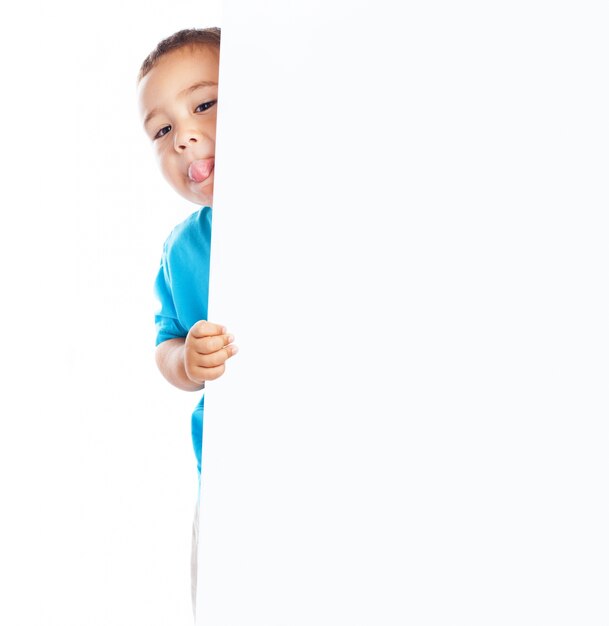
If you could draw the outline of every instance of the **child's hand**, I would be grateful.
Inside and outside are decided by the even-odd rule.
[[[197,384],[202,384],[206,381],[213,380],[221,376],[225,370],[225,361],[238,352],[238,347],[232,344],[234,336],[226,333],[225,327],[203,320],[193,325],[185,339],[184,350],[184,365],[186,374],[191,381]]]

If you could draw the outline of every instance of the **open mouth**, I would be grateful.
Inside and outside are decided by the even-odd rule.
[[[211,174],[214,169],[215,157],[194,160],[188,168],[188,178],[194,182],[200,183],[206,180]]]

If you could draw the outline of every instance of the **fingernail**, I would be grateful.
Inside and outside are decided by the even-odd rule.
[[[236,346],[232,346],[232,352],[233,356],[235,354],[239,351],[239,348]]]
[[[229,343],[232,343],[234,340],[234,335],[230,334],[229,334],[227,338]]]

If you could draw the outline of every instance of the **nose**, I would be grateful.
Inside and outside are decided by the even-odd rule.
[[[200,134],[197,130],[191,129],[183,129],[185,130],[178,129],[174,136],[174,146],[177,152],[182,152],[190,146],[194,145],[200,142],[201,138]]]

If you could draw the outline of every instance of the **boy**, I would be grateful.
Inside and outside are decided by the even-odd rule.
[[[142,64],[138,78],[139,100],[144,129],[152,143],[163,175],[176,192],[202,208],[175,227],[165,243],[155,289],[160,305],[156,318],[157,333],[156,362],[164,377],[175,386],[186,391],[201,391],[207,382],[224,374],[226,360],[238,352],[233,340],[224,327],[207,321],[209,268],[219,64],[220,30],[216,28],[182,30],[162,41]],[[192,415],[192,436],[200,479],[204,396],[202,396]],[[195,609],[199,503],[197,503],[193,532],[192,565],[192,600]]]

